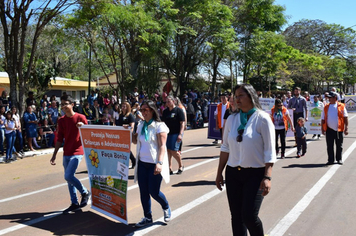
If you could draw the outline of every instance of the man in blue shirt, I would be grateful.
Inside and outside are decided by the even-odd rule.
[[[52,127],[56,128],[58,118],[59,114],[59,110],[57,106],[57,103],[54,99],[51,104],[51,106],[48,110],[49,119],[49,123]]]
[[[299,94],[301,94],[301,88],[297,87],[294,90],[294,97],[289,100],[288,105],[288,109],[292,109],[293,111],[293,125],[296,126],[298,118],[302,117],[303,118],[304,118],[306,122],[308,120],[308,116],[307,103],[305,98]],[[297,144],[297,140],[295,135],[295,141]],[[304,116],[305,113],[305,118]]]

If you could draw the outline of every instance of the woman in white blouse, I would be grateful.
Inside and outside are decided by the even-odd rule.
[[[5,135],[7,143],[6,148],[6,163],[10,163],[11,162],[12,154],[14,150],[14,146],[16,138],[16,131],[18,127],[18,125],[16,121],[13,117],[13,115],[11,111],[8,111],[5,116],[6,118],[4,122],[5,128]],[[16,155],[22,158],[22,155],[18,154],[20,153],[15,152]],[[16,160],[16,159],[17,158],[13,159]]]
[[[268,114],[262,110],[259,101],[258,96],[254,88],[247,83],[242,85],[237,85],[234,89],[235,101],[239,112],[230,115],[226,121],[223,140],[225,141],[221,147],[220,158],[216,180],[216,187],[221,190],[224,185],[224,179],[222,173],[226,165],[225,180],[226,178],[226,189],[231,215],[233,235],[247,235],[247,229],[251,236],[264,236],[262,223],[258,216],[259,210],[264,197],[268,194],[271,188],[271,182],[272,168],[273,164],[276,160],[275,145],[275,135],[274,126]]]
[[[136,227],[141,227],[152,224],[151,197],[155,199],[162,207],[164,215],[164,221],[166,222],[170,221],[171,215],[171,210],[164,194],[160,190],[162,180],[163,178],[167,184],[170,180],[168,158],[166,146],[167,135],[169,130],[165,123],[160,120],[157,108],[152,100],[142,103],[141,112],[144,120],[139,122],[136,133],[133,136],[133,143],[137,144],[137,152],[138,163],[135,169],[135,175],[134,180],[138,182],[142,207],[144,212],[144,216],[141,221],[136,224]]]

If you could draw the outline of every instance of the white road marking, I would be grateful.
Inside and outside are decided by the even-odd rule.
[[[15,196],[3,199],[0,199],[0,203],[1,203],[14,200],[20,198],[47,191],[55,189],[60,187],[67,186],[67,183],[62,183],[64,184],[61,184],[46,188],[31,192]],[[182,151],[182,153],[186,153],[192,151],[205,147],[205,146],[201,147],[198,147]],[[200,166],[196,164],[186,168],[185,170],[187,170],[196,167],[197,166],[195,165]],[[89,179],[89,177],[87,177],[79,179],[80,181],[84,181]],[[130,190],[138,187],[137,185],[135,186],[136,185],[129,187],[128,190]],[[208,162],[203,162],[201,165],[206,163]],[[191,167],[193,166],[195,167]]]
[[[279,236],[283,236],[289,228],[299,217],[303,212],[309,205],[315,197],[322,189],[325,185],[333,176],[336,172],[342,165],[333,165],[307,193],[304,196],[294,207],[271,231],[268,235]],[[348,149],[343,155],[344,162],[354,150],[356,147],[356,140]]]
[[[67,183],[62,183],[64,184],[61,184],[46,188],[31,192],[15,196],[3,199],[0,200],[0,204],[1,203],[13,200],[24,197],[39,193],[44,192],[46,191],[55,189],[60,187],[67,186]],[[86,178],[78,179],[81,181],[83,181],[89,179],[87,176]]]
[[[20,224],[0,230],[0,235],[3,235],[32,225],[52,218],[61,214],[64,209],[61,210],[50,214],[48,214],[43,216],[29,221],[23,222]],[[0,200],[0,203],[9,201],[24,197],[54,189],[68,185],[66,184],[68,183],[64,183],[58,185],[43,189],[31,192]],[[197,163],[186,168],[184,170],[188,170],[199,166],[208,163],[212,161],[217,160],[217,158],[211,158],[213,159],[206,160],[202,162]],[[184,153],[192,151],[205,147],[206,146],[201,146],[203,147],[198,147],[186,150],[181,153]],[[130,186],[127,191],[134,189],[138,187],[137,183],[136,185]],[[80,179],[80,181],[81,181],[89,179],[89,177],[88,177]],[[91,203],[91,200],[89,200],[88,205],[92,204]]]
[[[189,211],[212,198],[221,193],[226,189],[224,187],[223,191],[216,189],[200,197],[181,207],[173,211],[172,210],[172,215],[171,220]],[[144,235],[154,230],[163,225],[165,225],[163,216],[151,225],[148,227],[136,231],[126,235],[127,236],[139,236]]]

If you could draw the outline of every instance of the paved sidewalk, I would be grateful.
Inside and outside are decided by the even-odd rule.
[[[41,155],[52,154],[54,150],[54,148],[42,148],[44,149],[39,149],[35,151],[28,151],[24,152],[24,158],[28,157],[37,156]],[[4,163],[5,161],[5,157],[6,157],[5,155],[0,157],[0,163]],[[63,150],[62,146],[58,151],[58,152],[62,152]],[[13,154],[13,156],[16,156],[16,154]],[[19,159],[19,157],[16,158]]]

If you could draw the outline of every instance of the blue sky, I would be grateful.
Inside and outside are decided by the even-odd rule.
[[[341,25],[345,27],[350,27],[356,25],[356,0],[275,0],[275,4],[281,5],[286,8],[285,15],[289,16],[288,25],[292,25],[293,23],[298,21],[302,19],[306,19],[313,20],[318,19],[324,21],[329,24],[335,23]],[[356,26],[352,28],[356,31]]]

